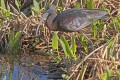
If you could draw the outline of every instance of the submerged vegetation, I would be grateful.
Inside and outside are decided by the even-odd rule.
[[[84,80],[86,79],[91,80],[95,79],[106,80],[120,80],[120,4],[119,0],[65,0],[47,0],[47,2],[44,2],[44,0],[28,0],[28,2],[24,0],[10,0],[12,1],[6,0],[0,0],[0,51],[1,55],[6,53],[10,55],[14,54],[33,54],[44,55],[42,54],[49,56],[55,63],[55,65],[59,65],[63,71],[64,72],[60,75],[65,79],[70,80],[76,79],[77,80]],[[60,32],[51,31],[47,28],[45,24],[43,23],[40,27],[39,33],[37,35],[39,36],[36,36],[36,30],[41,19],[45,11],[45,7],[49,5],[49,4],[53,3],[56,4],[57,8],[57,13],[59,13],[66,9],[71,8],[79,8],[94,9],[107,10],[109,14],[109,19],[108,19],[104,21],[97,21],[87,27],[83,29],[79,32],[74,32],[74,34],[70,33]],[[84,32],[89,39],[86,39],[85,35],[79,34],[83,32]],[[25,3],[27,2],[28,4]]]

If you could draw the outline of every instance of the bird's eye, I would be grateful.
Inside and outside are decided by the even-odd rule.
[[[49,8],[46,12],[50,12]]]
[[[46,12],[51,8],[49,7],[47,7],[45,8]]]

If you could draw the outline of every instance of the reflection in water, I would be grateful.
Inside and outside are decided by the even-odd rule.
[[[0,80],[2,80],[5,76],[6,78],[6,80],[47,80],[47,76],[46,75],[38,74],[38,75],[33,72],[32,72],[28,69],[26,69],[26,68],[19,65],[14,65],[13,71],[12,69],[11,71],[7,70],[2,72],[2,75]],[[2,65],[0,65],[0,70],[2,67]]]
[[[51,72],[50,74],[49,69],[51,70],[52,68],[50,67],[49,66],[50,61],[49,61],[48,57],[44,56],[36,55],[28,55],[30,54],[24,55],[20,55],[16,54],[14,55],[8,54],[4,54],[6,55],[0,55],[0,80],[48,80],[49,77],[50,79]],[[56,79],[57,78],[59,78],[59,80],[60,80],[61,76],[59,75],[61,74],[60,72],[58,76],[56,73],[57,72],[54,72],[55,76],[54,74],[51,78],[53,78],[57,75]],[[56,69],[58,68],[53,68],[55,69]]]
[[[14,65],[14,67],[12,71],[8,71],[6,67],[6,71],[1,72],[2,74],[1,79],[0,80],[1,80],[6,77],[6,80],[47,80],[47,76],[45,75],[40,74],[42,75],[39,74],[37,76],[34,72],[30,72],[32,71],[26,69],[26,68],[19,65]],[[2,67],[2,65],[0,65],[0,70]]]

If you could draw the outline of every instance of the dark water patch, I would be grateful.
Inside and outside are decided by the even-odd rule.
[[[6,71],[3,72],[1,78],[1,80],[6,77],[6,80],[47,80],[47,76],[45,75],[39,74],[35,74],[35,73],[30,71],[23,67],[19,65],[14,65],[14,66],[13,70],[9,71],[9,69],[8,71],[6,67]],[[3,65],[0,65],[0,69],[1,67]]]
[[[48,79],[52,80],[50,79],[55,80],[62,80],[62,77],[61,76],[63,72],[62,73],[62,69],[58,68],[55,66],[50,66],[52,63],[52,65],[55,63],[51,62],[50,61],[48,56],[32,55],[27,54],[25,55],[17,55],[19,54],[13,55],[6,54],[4,55],[0,55],[0,80],[48,80]]]

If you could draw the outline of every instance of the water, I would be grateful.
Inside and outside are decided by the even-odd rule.
[[[7,70],[7,69],[6,67],[6,71],[2,72],[2,76],[1,76],[0,80],[3,80],[3,78],[6,78],[6,80],[47,80],[47,76],[46,75],[38,74],[38,75],[33,72],[31,72],[31,71],[26,69],[26,68],[19,65],[14,65],[13,70],[9,70],[11,71]],[[2,65],[0,65],[0,70],[2,67]]]
[[[53,68],[50,68],[51,66],[50,67],[48,66],[50,63],[48,57],[44,56],[36,55],[28,55],[30,54],[23,55],[13,54],[15,55],[8,54],[4,54],[6,55],[0,55],[0,80],[46,80],[51,79],[49,80],[53,79],[51,80],[57,80],[59,79],[56,79],[56,76],[57,75],[57,77],[60,79],[58,80],[63,80],[61,79],[60,78],[60,74],[59,77],[57,74],[55,74],[55,72],[53,73],[54,74],[56,75],[50,76],[51,75],[53,74],[51,73],[50,74],[49,69],[51,70]]]

